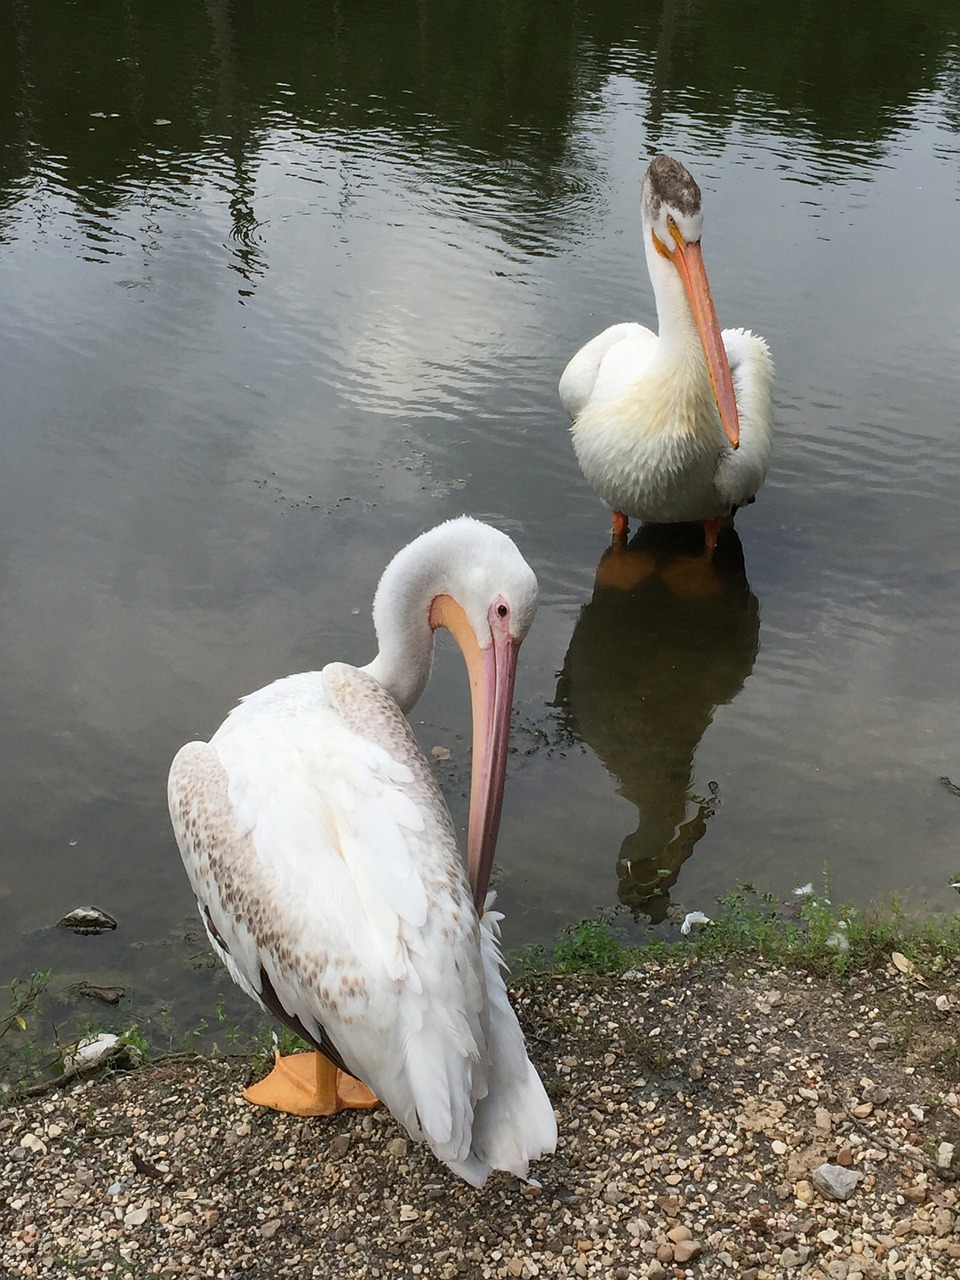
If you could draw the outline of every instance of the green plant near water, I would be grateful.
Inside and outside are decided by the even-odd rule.
[[[118,1037],[122,1042],[139,1053],[143,1061],[150,1061],[150,1044],[146,1035],[137,1023],[133,1023]]]
[[[36,971],[29,979],[14,979],[4,990],[8,993],[5,1012],[0,1017],[0,1040],[16,1029],[25,1033],[28,1029],[28,1017],[34,1017],[40,1013],[40,999],[49,986],[52,975],[52,970]]]
[[[228,1019],[223,1001],[219,1001],[215,1011],[217,1020],[226,1041],[230,1048],[236,1050],[243,1042],[246,1034],[240,1025]]]
[[[34,1027],[41,1014],[41,998],[49,987],[52,977],[51,969],[34,972],[29,979],[15,979],[4,988],[3,1011],[0,1015],[0,1083],[7,1095],[15,1095],[42,1077],[45,1066],[45,1055],[36,1038]]]
[[[229,1020],[222,1002],[218,1002],[215,1012],[220,1031],[231,1054],[241,1055],[252,1054],[261,1055],[269,1059],[273,1057],[275,1051],[283,1055],[304,1051],[312,1051],[313,1047],[301,1037],[281,1024],[260,1022],[253,1031]]]
[[[272,1025],[268,1026],[261,1024],[256,1034],[255,1043],[264,1056],[272,1058],[275,1050],[284,1056],[303,1051],[310,1051],[314,1047],[297,1034],[282,1025]]]
[[[728,958],[757,955],[768,961],[798,963],[815,972],[841,977],[851,971],[886,964],[894,950],[935,973],[960,957],[960,916],[919,921],[908,918],[899,899],[893,898],[886,904],[865,910],[833,903],[829,897],[806,893],[796,902],[783,902],[773,894],[761,892],[747,883],[717,901],[721,910],[691,946],[701,958]]]
[[[541,944],[528,944],[515,951],[510,957],[509,970],[515,975],[531,974],[545,971],[547,967],[547,949]]]
[[[631,949],[606,915],[565,926],[553,948],[526,946],[511,959],[514,970],[523,976],[541,973],[617,974],[636,964],[676,961],[688,957],[729,961],[757,959],[775,963],[793,963],[816,973],[840,979],[849,972],[888,964],[892,953],[897,951],[931,975],[960,960],[960,916],[912,919],[897,899],[864,910],[831,902],[827,877],[823,895],[808,892],[783,900],[746,883],[719,899],[714,917],[696,936],[667,942],[657,938]]]
[[[608,919],[602,917],[592,920],[585,920],[565,927],[553,950],[552,968],[561,973],[607,974],[623,972],[630,964],[633,954],[632,950],[626,946],[621,936]]]

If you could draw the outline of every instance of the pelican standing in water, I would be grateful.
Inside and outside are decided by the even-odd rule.
[[[771,452],[771,395],[773,363],[765,340],[746,329],[720,330],[700,250],[703,219],[700,188],[683,164],[663,154],[653,159],[643,181],[641,205],[645,255],[656,301],[659,336],[636,322],[611,325],[581,348],[566,366],[559,385],[560,398],[571,419],[574,448],[585,477],[613,510],[613,541],[626,541],[629,517],[660,523],[703,521],[707,553],[712,555],[721,519],[752,500],[767,473]]]
[[[383,572],[372,610],[380,651],[365,668],[339,663],[279,680],[243,699],[208,743],[190,742],[175,756],[167,794],[176,837],[211,945],[243,991],[314,1045],[319,1053],[278,1057],[272,1074],[244,1094],[251,1101],[299,1114],[324,1115],[382,1100],[415,1140],[424,1140],[455,1173],[478,1187],[495,1168],[526,1178],[529,1161],[555,1149],[555,1115],[528,1052],[503,979],[496,913],[483,913],[500,820],[516,661],[537,606],[537,579],[508,536],[465,516],[422,534],[398,553]],[[429,764],[404,717],[427,685],[438,627],[448,627],[464,653],[473,695],[473,751],[468,843],[469,884],[459,856],[453,822]]]

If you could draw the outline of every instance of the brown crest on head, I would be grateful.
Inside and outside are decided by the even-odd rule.
[[[648,168],[644,184],[644,199],[648,216],[651,222],[656,222],[663,203],[685,216],[693,216],[701,210],[701,191],[696,181],[685,167],[674,158],[662,154],[655,157]]]

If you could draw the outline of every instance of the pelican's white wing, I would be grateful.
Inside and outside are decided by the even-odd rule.
[[[772,454],[772,391],[774,372],[773,360],[766,340],[746,329],[724,329],[722,336],[732,373],[740,425],[740,441],[738,450],[724,450],[717,470],[716,487],[722,498],[734,507],[750,500],[761,486],[768,470]]]
[[[549,1148],[553,1112],[529,1060],[500,975],[495,941],[478,920],[457,850],[451,819],[428,764],[396,704],[372,677],[347,665],[333,663],[321,672],[289,677],[251,695],[229,716],[209,744],[188,743],[172,763],[168,798],[177,840],[212,943],[241,987],[267,1007],[277,1005],[318,1044],[332,1046],[347,1068],[377,1093],[414,1138],[424,1137],[439,1157],[471,1182],[482,1183],[491,1164],[483,1152],[500,1149],[475,1111],[494,1081],[524,1098],[514,1160],[503,1166],[526,1176],[526,1162]],[[501,1080],[504,1054],[518,1043],[527,1069]]]
[[[655,353],[658,341],[657,335],[638,323],[624,322],[609,327],[585,344],[569,361],[560,379],[559,394],[563,406],[571,420],[576,420],[591,402],[614,400],[623,395],[643,372]]]

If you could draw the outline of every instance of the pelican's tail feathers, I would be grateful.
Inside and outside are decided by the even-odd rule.
[[[526,1180],[530,1161],[555,1150],[557,1139],[556,1117],[541,1080],[528,1055],[521,1028],[509,1000],[503,974],[503,963],[499,945],[498,914],[488,910],[481,921],[481,942],[489,1012],[489,1037],[488,1092],[477,1101],[474,1113],[471,1156],[488,1169],[501,1169]]]
[[[485,1184],[490,1171],[490,1166],[477,1158],[472,1156],[464,1160],[445,1160],[444,1162],[452,1172],[474,1187],[479,1188]]]

